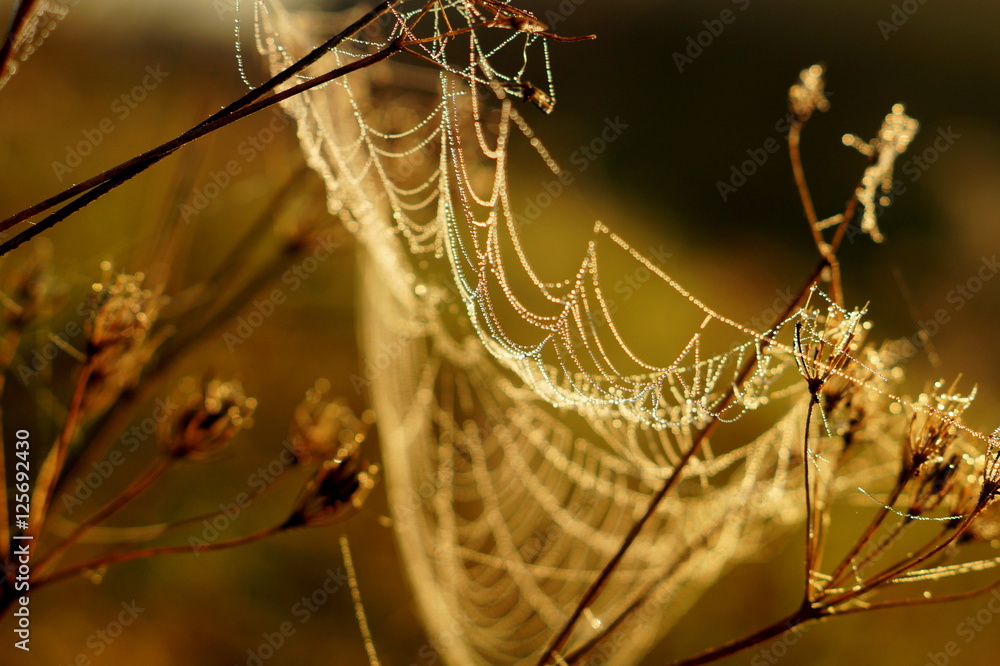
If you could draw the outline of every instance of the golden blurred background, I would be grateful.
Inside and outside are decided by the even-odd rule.
[[[597,33],[597,41],[552,48],[559,102],[554,115],[527,114],[536,130],[576,179],[544,215],[588,228],[599,218],[638,246],[663,255],[666,270],[717,309],[747,324],[761,317],[802,281],[816,261],[784,150],[787,89],[803,67],[825,62],[832,109],[812,119],[802,142],[807,172],[820,215],[838,213],[864,166],[863,158],[840,144],[845,131],[871,138],[894,102],[903,102],[923,128],[896,172],[907,188],[879,219],[888,240],[879,246],[860,236],[841,252],[849,305],[870,304],[876,338],[911,336],[941,308],[951,319],[931,336],[935,355],[920,354],[907,364],[908,390],[918,392],[939,377],[981,387],[971,423],[984,431],[995,428],[1000,354],[994,347],[1000,307],[1000,281],[968,282],[1000,249],[1000,90],[1000,8],[994,3],[721,0],[672,2],[555,0],[522,3],[566,35]],[[340,527],[299,531],[232,551],[146,560],[111,569],[99,584],[75,579],[32,596],[33,650],[27,660],[11,648],[9,617],[3,624],[2,663],[61,664],[248,664],[306,597],[343,567],[336,536],[349,534],[375,645],[385,665],[424,666],[439,662],[414,613],[390,529],[379,519],[388,513],[381,485],[360,514]],[[178,134],[245,91],[235,63],[232,2],[102,0],[80,3],[0,94],[0,204],[7,215]],[[360,413],[367,405],[350,378],[364,369],[355,346],[353,246],[345,233],[342,246],[234,353],[217,334],[184,358],[175,375],[236,377],[260,403],[255,424],[225,461],[176,469],[113,523],[126,525],[211,512],[246,489],[249,476],[275,458],[287,433],[289,414],[318,376]],[[180,211],[172,197],[179,173],[194,173],[197,189],[233,158],[242,164],[239,176],[190,221],[190,260],[181,267],[185,280],[195,283],[259,212],[274,191],[302,166],[290,125],[261,152],[240,150],[270,119],[243,120],[160,164],[47,233],[61,278],[70,286],[55,332],[68,323],[105,258],[126,272],[143,268],[155,221]],[[721,664],[932,664],[950,640],[961,643],[953,664],[993,664],[1000,639],[992,627],[965,644],[956,627],[987,604],[983,599],[930,609],[892,611],[831,621],[777,652],[749,651]],[[741,635],[785,614],[799,601],[801,540],[791,538],[735,569],[702,598],[644,664],[659,664]],[[367,664],[350,597],[343,589],[315,609],[265,664]],[[10,382],[4,400],[5,430],[44,420],[61,398],[38,384]],[[289,482],[234,521],[234,534],[276,521],[294,498],[297,483]],[[655,349],[671,313],[652,310],[635,315],[630,327],[639,344]],[[108,117],[114,128],[68,173],[68,150]],[[568,266],[580,249],[534,224],[528,237],[548,248],[565,247]],[[149,76],[148,66],[167,73],[134,108],[121,99]],[[117,639],[103,640],[126,603],[143,609]],[[528,211],[540,183],[515,175],[515,199]],[[249,80],[265,80],[244,23]],[[145,462],[140,452],[115,474],[133,474]],[[307,173],[306,191],[319,198],[319,180]],[[955,290],[964,285],[971,295],[959,308]],[[613,125],[613,139],[591,144]],[[595,159],[574,160],[589,145]],[[37,430],[36,443],[52,434]]]

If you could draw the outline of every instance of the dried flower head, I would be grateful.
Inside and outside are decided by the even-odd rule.
[[[335,457],[346,447],[360,445],[365,439],[374,419],[373,412],[365,411],[359,419],[348,405],[342,400],[328,401],[323,398],[330,388],[330,382],[320,378],[306,394],[306,399],[295,409],[291,431],[291,440],[297,461],[305,465],[318,464]]]
[[[837,376],[842,376],[845,368],[852,360],[851,353],[856,350],[864,311],[857,310],[847,313],[832,304],[824,315],[816,310],[804,309],[795,325],[794,342],[795,359],[801,374],[806,381],[814,400],[818,401],[820,393],[831,378]]]
[[[910,420],[908,431],[904,439],[902,477],[924,474],[924,467],[932,468],[942,462],[948,455],[947,451],[955,441],[959,432],[957,424],[975,398],[977,391],[976,387],[967,395],[961,395],[954,392],[955,384],[945,393],[943,381],[939,381],[934,384],[933,392],[920,395],[917,402],[921,409],[913,414]]]
[[[187,395],[178,398],[182,405],[173,418],[163,422],[159,434],[160,445],[170,457],[197,460],[209,459],[219,454],[238,432],[252,426],[252,416],[257,404],[256,399],[246,396],[239,382],[232,381],[210,380],[198,389],[182,385],[181,392]],[[188,379],[184,384],[192,384],[193,380]]]
[[[993,502],[1000,494],[1000,427],[989,436],[983,471],[983,483],[979,500],[980,506],[985,506]]]
[[[102,412],[125,390],[135,385],[144,367],[160,343],[150,335],[165,298],[158,291],[143,287],[144,274],[111,274],[110,262],[104,261],[101,267],[107,275],[102,282],[93,284],[93,293],[89,302],[91,317],[85,325],[86,343],[85,356],[90,369],[84,410],[93,414]]]
[[[337,523],[355,514],[361,507],[376,482],[379,471],[378,466],[359,459],[357,445],[351,445],[341,449],[336,457],[326,461],[307,484],[284,526],[288,528],[303,526],[321,526]]]
[[[843,141],[845,145],[851,146],[872,159],[872,163],[865,170],[861,184],[857,190],[857,197],[863,208],[861,227],[876,242],[881,242],[884,238],[877,225],[876,204],[876,196],[883,207],[891,203],[888,195],[892,187],[894,164],[897,157],[906,150],[919,129],[919,122],[906,114],[903,104],[895,104],[890,112],[885,118],[876,138],[869,143],[852,134],[844,134]]]
[[[532,104],[544,113],[549,114],[553,113],[555,102],[551,95],[536,86],[529,81],[525,80],[520,82],[505,85],[504,89],[509,93],[524,100],[524,101]]]
[[[807,120],[815,110],[824,111],[829,110],[829,103],[825,95],[825,81],[824,77],[825,69],[822,65],[817,64],[801,71],[799,81],[789,89],[789,105],[791,110],[800,122]]]

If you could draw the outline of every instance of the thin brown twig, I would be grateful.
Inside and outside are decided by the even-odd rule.
[[[222,109],[175,139],[131,159],[67,189],[0,222],[0,232],[8,230],[15,225],[69,200],[139,165],[152,154],[167,147],[167,153],[208,132],[197,132],[207,126],[212,126],[212,131],[229,123],[214,124],[229,117],[235,112],[245,108],[319,60],[329,52],[382,16],[402,0],[385,0],[345,29],[322,44],[284,70]],[[190,135],[196,135],[188,140],[182,140]]]
[[[84,563],[72,566],[31,582],[31,592],[49,584],[89,571],[96,570],[130,561],[158,556],[191,553],[196,552],[190,545],[173,545],[156,547],[121,553],[97,558]],[[239,546],[258,541],[288,529],[282,525],[275,525],[251,534],[225,541],[204,544],[198,547],[197,552],[202,552],[222,550]]]
[[[37,575],[43,574],[50,566],[56,562],[58,557],[75,544],[93,527],[106,519],[124,507],[149,487],[167,471],[175,460],[161,455],[144,473],[137,478],[116,497],[79,524],[67,537],[47,553],[36,566]]]
[[[70,442],[74,439],[82,413],[82,407],[90,377],[94,370],[93,364],[88,362],[81,369],[66,418],[55,443],[46,456],[40,469],[32,498],[27,535],[36,536],[41,532],[55,488],[55,482],[59,478]]]
[[[698,452],[719,423],[718,414],[731,404],[735,397],[735,387],[746,379],[756,365],[759,353],[748,359],[733,383],[720,401],[716,413],[711,416],[709,422],[698,434],[692,444],[675,465],[671,474],[660,489],[652,496],[642,516],[633,524],[619,548],[584,594],[564,627],[556,636],[538,662],[538,666],[547,666],[567,643],[576,624],[586,608],[590,606],[597,597],[646,524],[667,494],[677,483],[684,468]],[[827,265],[826,259],[822,259],[799,292],[797,297],[787,304],[784,311],[777,317],[776,324],[785,320],[798,307],[809,291],[818,281]],[[761,339],[760,354],[768,346],[769,340]]]

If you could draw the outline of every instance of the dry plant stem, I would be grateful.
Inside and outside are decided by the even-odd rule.
[[[136,157],[63,191],[0,222],[0,231],[5,231],[15,225],[87,191],[117,175],[138,165],[149,155],[166,146],[170,146],[169,153],[187,141],[176,145],[172,144],[195,131],[229,117],[237,111],[243,109],[320,59],[330,51],[389,11],[395,4],[399,4],[402,0],[388,0],[381,3],[340,33],[332,37],[286,69],[236,100],[172,141]],[[200,133],[195,138],[204,135]]]
[[[714,415],[709,423],[677,464],[671,476],[665,483],[663,488],[653,496],[643,516],[630,530],[619,549],[588,589],[564,627],[554,639],[539,661],[537,666],[545,666],[555,660],[569,639],[576,624],[586,608],[594,601],[638,535],[642,527],[656,510],[671,487],[675,485],[683,468],[697,452],[720,421]],[[785,320],[801,303],[810,289],[818,283],[824,270],[831,265],[825,253],[796,297],[776,319],[775,324]],[[845,206],[843,217],[828,248],[830,255],[835,256],[846,232],[846,228],[857,210],[858,199],[856,186]],[[745,379],[756,365],[757,355],[747,361],[734,383],[726,393],[720,405],[721,410],[731,403],[735,396],[734,387]],[[768,345],[765,339],[762,343],[762,349]],[[806,188],[806,201],[811,202]],[[780,635],[779,631],[768,636]],[[798,161],[800,171],[802,164]]]
[[[825,599],[817,602],[817,606],[824,609],[831,609],[844,602],[861,596],[890,581],[897,576],[920,565],[941,552],[952,544],[962,535],[972,522],[985,508],[985,504],[980,504],[955,528],[947,538],[935,545],[933,541],[918,553],[910,556],[860,584],[830,599]]]
[[[135,560],[158,556],[190,553],[195,552],[190,545],[177,545],[150,548],[115,554],[102,557],[61,570],[32,582],[31,587],[31,593],[44,586],[85,572]],[[254,533],[226,541],[210,543],[199,547],[199,552],[213,551],[231,548],[262,540],[280,532],[288,530],[282,525],[276,525]]]
[[[68,453],[66,464],[56,484],[56,492],[76,469],[104,453],[114,443],[114,436],[124,430],[135,409],[151,397],[173,362],[182,356],[188,349],[187,343],[195,342],[207,332],[200,326],[197,332],[184,338],[184,344],[174,345],[172,349],[159,357],[159,362],[150,370],[143,373],[143,380],[139,386],[122,394],[108,413],[101,417],[93,431],[88,433],[88,445]],[[301,173],[297,171],[279,190],[227,257],[206,283],[225,287],[224,283],[236,273],[240,258],[254,240],[270,223],[284,201],[298,184],[297,178]],[[261,271],[272,277],[278,271],[278,267],[266,267]],[[273,261],[283,267],[288,264],[283,253]],[[245,295],[246,290],[241,290],[235,298]]]
[[[822,618],[823,614],[808,607],[802,607],[794,613],[752,634],[687,658],[672,662],[667,666],[695,666],[713,662],[774,638],[796,627],[817,621]]]
[[[665,480],[664,484],[652,497],[642,517],[632,525],[618,550],[584,594],[566,624],[553,640],[537,664],[545,666],[553,661],[567,643],[576,624],[586,608],[592,604],[632,545],[644,526],[653,515],[668,492],[677,484],[684,468],[697,453],[719,423],[718,415],[712,415],[707,425],[699,432],[691,446],[683,455],[675,466],[669,478]],[[828,265],[826,259],[822,259],[796,297],[776,319],[776,323],[783,321],[799,306],[812,286],[817,283],[823,271]],[[757,362],[757,355],[753,355],[744,365],[733,384],[727,391],[718,405],[717,411],[720,412],[730,405],[735,398],[735,386],[741,383],[751,373]],[[761,352],[767,345],[767,341],[763,340]]]
[[[831,273],[831,300],[838,305],[843,306],[843,297],[839,264],[836,255],[836,249],[825,242],[822,232],[819,228],[819,222],[807,183],[801,159],[800,147],[801,133],[805,122],[797,119],[792,124],[788,137],[789,151],[793,173],[806,218],[816,246],[822,257],[827,260]]]
[[[862,534],[831,576],[829,583],[826,587],[830,588],[835,587],[842,582],[844,574],[853,568],[853,563],[861,551],[872,538],[878,529],[891,514],[891,509],[902,494],[909,476],[897,482],[897,483],[884,504],[873,519],[866,530]]]
[[[819,405],[817,393],[812,393],[807,406],[803,451],[804,486],[806,510],[805,580],[804,593],[804,605],[809,605],[813,600],[813,573],[815,569],[818,555],[815,508],[815,500],[811,481],[810,468],[812,461],[809,444],[812,424],[812,416],[815,406]]]
[[[161,456],[140,476],[136,479],[114,499],[79,524],[76,529],[44,556],[36,566],[37,575],[43,574],[50,566],[56,562],[59,556],[79,541],[90,529],[115,513],[148,488],[169,469],[174,459]]]
[[[90,188],[83,188],[84,193],[62,208],[44,218],[0,245],[0,256],[14,249],[165,158],[181,147],[218,129],[305,91],[386,59],[403,50],[403,42],[397,40],[382,50],[268,97],[243,107],[219,119],[203,123],[177,137],[86,182],[93,183]],[[16,224],[73,196],[64,196],[67,192],[80,193],[79,185],[49,200],[15,215],[0,223],[0,233]]]
[[[19,36],[27,18],[32,12],[38,0],[19,0],[15,6],[11,16],[11,20],[3,42],[0,46],[0,78],[2,78],[6,73],[9,62],[13,52],[13,46]]]
[[[715,661],[776,637],[799,626],[833,617],[887,609],[945,603],[974,598],[994,590],[1000,588],[1000,579],[990,585],[970,591],[928,598],[920,597],[871,604],[839,610],[802,608],[788,617],[745,637],[706,651],[687,659],[672,662],[667,666],[694,666]]]
[[[675,559],[671,566],[667,568],[659,578],[649,583],[630,605],[611,622],[603,626],[600,632],[583,645],[565,657],[562,661],[556,663],[572,666],[581,662],[604,640],[628,619],[634,612],[638,611],[660,585],[676,573],[680,566],[689,560],[691,555],[707,547],[709,543],[718,533],[726,522],[722,521],[712,529],[706,529],[697,540],[688,545]]]
[[[55,443],[46,456],[38,475],[31,503],[30,522],[26,534],[36,536],[41,532],[55,488],[55,484],[61,472],[70,442],[74,439],[79,425],[82,404],[89,379],[93,371],[93,366],[88,361],[81,370],[66,418]]]

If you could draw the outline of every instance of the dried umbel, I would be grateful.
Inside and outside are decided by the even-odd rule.
[[[861,230],[869,234],[875,242],[881,242],[884,238],[877,225],[876,202],[884,207],[890,203],[889,194],[893,185],[894,164],[897,157],[906,150],[919,129],[919,122],[905,113],[904,104],[895,104],[885,118],[876,138],[867,143],[853,134],[844,134],[843,143],[854,148],[871,159],[872,163],[865,170],[861,184],[857,190],[858,199],[863,207]]]
[[[306,393],[306,399],[296,408],[291,429],[291,440],[297,461],[304,465],[318,464],[336,457],[347,447],[360,445],[365,439],[368,431],[374,420],[374,414],[369,410],[365,411],[359,419],[347,404],[343,400],[330,401],[323,399],[330,386],[329,380],[321,379]]]
[[[284,528],[331,525],[342,521],[355,514],[361,507],[376,482],[379,471],[377,465],[359,459],[357,446],[349,446],[340,450],[337,456],[324,462],[320,468],[306,486]]]
[[[960,395],[954,392],[954,386],[947,392],[942,391],[944,384],[940,381],[935,383],[933,392],[919,396],[918,403],[926,409],[916,413],[911,417],[907,434],[904,440],[902,476],[919,475],[923,473],[924,466],[936,465],[949,455],[948,449],[956,439],[959,433],[957,424],[975,398],[977,392],[974,388],[968,395]]]
[[[91,315],[85,326],[86,341],[85,358],[87,366],[88,380],[83,409],[92,415],[102,412],[125,390],[134,386],[159,343],[151,333],[165,298],[156,290],[146,288],[143,284],[145,277],[144,273],[128,274],[111,274],[110,262],[102,262],[102,269],[110,275],[103,281],[94,285],[89,307]]]
[[[236,434],[252,425],[251,417],[257,405],[256,399],[246,396],[240,383],[217,380],[210,380],[199,390],[188,389],[186,397],[179,398],[183,403],[176,416],[162,424],[159,434],[160,445],[170,457],[197,460],[210,459],[218,455]]]
[[[791,110],[799,120],[803,122],[809,118],[815,110],[824,111],[829,110],[829,103],[825,95],[825,82],[824,78],[825,68],[821,65],[817,64],[801,71],[799,81],[789,89],[789,105]]]

